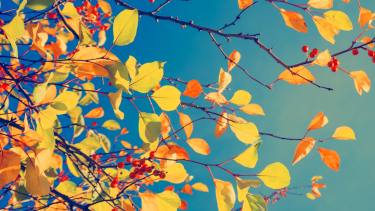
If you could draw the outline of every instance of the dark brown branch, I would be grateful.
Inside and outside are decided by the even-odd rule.
[[[217,31],[220,31],[221,33],[222,30],[232,25],[235,25],[235,21],[236,23],[240,18],[241,14],[246,10],[250,8],[252,6],[258,3],[256,0],[255,2],[254,2],[249,6],[241,11],[236,17],[236,18],[233,22],[229,24],[225,24],[222,28]]]
[[[60,18],[70,32],[72,32],[75,37],[75,38],[79,40],[79,36],[75,30],[73,30],[73,29],[67,22],[65,17],[61,14],[61,10],[59,6],[56,7],[57,11],[57,12]]]

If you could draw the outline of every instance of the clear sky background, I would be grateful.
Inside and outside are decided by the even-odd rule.
[[[370,197],[375,187],[374,151],[375,145],[373,138],[375,112],[373,112],[375,94],[373,90],[360,96],[355,89],[353,79],[348,75],[340,71],[332,73],[328,67],[308,67],[319,85],[332,87],[335,91],[320,89],[310,84],[297,86],[281,81],[273,85],[273,90],[269,90],[250,79],[237,66],[230,72],[233,78],[229,87],[232,91],[225,91],[224,96],[229,100],[237,90],[247,90],[252,96],[251,103],[256,103],[263,108],[266,116],[251,116],[240,111],[236,112],[237,115],[255,124],[261,132],[265,132],[288,138],[302,138],[312,118],[323,110],[330,122],[321,129],[310,132],[308,136],[321,140],[330,137],[338,126],[349,126],[355,131],[357,140],[347,141],[333,139],[323,143],[317,143],[318,147],[337,151],[341,159],[340,172],[329,169],[323,162],[318,151],[314,149],[310,154],[293,166],[291,165],[297,142],[277,139],[267,136],[261,136],[263,143],[258,151],[259,159],[255,169],[246,168],[232,161],[224,165],[231,171],[242,174],[257,174],[269,164],[280,161],[288,168],[292,179],[289,187],[311,185],[310,178],[316,175],[323,176],[327,189],[321,189],[322,197],[313,201],[303,196],[290,196],[268,206],[269,210],[341,210],[372,210],[373,205]],[[115,46],[112,51],[124,63],[131,54],[141,63],[157,61],[165,61],[164,77],[177,78],[186,81],[196,79],[202,84],[217,82],[220,68],[227,69],[227,61],[207,34],[188,27],[182,30],[175,22],[157,21],[142,15],[135,41],[127,46]],[[278,7],[302,13],[308,26],[308,34],[300,33],[286,26],[280,12],[267,1],[259,0],[258,4],[243,13],[237,24],[223,31],[227,33],[261,33],[260,41],[268,47],[274,47],[273,52],[287,64],[292,65],[304,61],[306,56],[301,50],[302,45],[307,45],[311,49],[315,47],[321,52],[328,48],[331,54],[348,48],[361,31],[358,21],[359,9],[356,1],[352,0],[349,4],[336,0],[332,9],[342,11],[350,17],[354,27],[352,31],[342,31],[336,37],[335,46],[322,38],[310,17],[300,9],[281,3],[276,3]],[[226,23],[232,22],[240,11],[236,0],[191,0],[190,2],[182,1],[173,1],[162,10],[160,15],[177,17],[181,20],[193,20],[195,24],[219,30]],[[187,144],[181,141],[176,142],[187,149],[190,159],[206,163],[220,163],[241,153],[247,147],[236,138],[230,129],[219,139],[214,137],[215,123],[207,120],[195,123],[192,138],[201,138],[207,141],[211,149],[211,154],[204,156],[191,151]],[[229,45],[223,37],[215,36],[228,55],[235,49],[243,55],[239,63],[253,76],[266,84],[271,84],[284,69],[253,42],[233,38]],[[194,191],[194,195],[180,194],[180,198],[187,201],[189,210],[200,210],[213,211],[217,209],[214,185],[208,171],[202,166],[183,163],[189,174],[194,176],[192,183],[203,182],[209,187],[209,193]],[[349,72],[361,70],[365,71],[371,80],[375,79],[374,65],[365,51],[361,51],[356,58],[349,53],[339,56],[340,67]],[[138,114],[130,102],[124,101],[120,108],[125,114],[125,119],[119,122],[131,132],[119,138],[139,147],[142,143],[138,134]],[[145,11],[151,11],[165,1],[157,0],[153,5],[146,0],[127,0],[126,3]],[[101,125],[106,119],[116,119],[108,100],[104,97],[100,97],[100,106],[105,107],[105,117],[96,121]],[[232,182],[235,188],[235,179],[223,170],[212,168],[215,178]],[[194,120],[206,114],[191,108],[185,110],[178,108],[182,112],[187,114]],[[270,194],[273,190],[263,185],[248,191],[254,194]],[[137,105],[143,112],[153,112],[147,100],[136,100]],[[361,6],[375,13],[375,1],[361,0]],[[100,79],[93,79],[97,87],[104,91],[116,91],[113,87],[102,86]],[[166,182],[160,182],[150,189],[160,193],[164,187],[171,185]],[[176,112],[167,112],[176,128],[180,124]],[[17,7],[14,3],[9,0],[2,2],[1,10]],[[115,16],[124,9],[109,0]],[[118,134],[104,129],[98,129],[112,140]],[[106,49],[112,45],[113,36],[111,32],[107,34]],[[210,106],[202,94],[197,104],[204,106]],[[99,105],[92,104],[83,108],[83,115]],[[68,117],[59,117],[63,126],[69,124]],[[72,130],[64,129],[63,133],[70,140]],[[305,4],[308,0],[291,0],[287,2]],[[182,102],[191,102],[192,98],[182,96]],[[74,140],[76,144],[84,138],[85,133]],[[365,34],[369,37],[374,37],[374,29]],[[186,87],[181,83],[178,87],[182,93]],[[308,193],[310,189],[301,189],[299,193]],[[121,143],[116,143],[117,149],[122,149]],[[85,122],[90,125],[93,120],[89,119]],[[69,51],[74,48],[75,43],[70,46]],[[322,13],[328,10],[315,10]],[[240,207],[237,201],[235,208]],[[169,82],[163,81],[163,86]],[[211,91],[205,88],[206,93]],[[185,137],[182,131],[180,136]]]

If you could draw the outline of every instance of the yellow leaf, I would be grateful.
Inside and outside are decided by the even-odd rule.
[[[217,123],[215,130],[215,136],[218,138],[225,132],[228,126],[228,113],[226,112],[222,112],[221,115],[218,120]]]
[[[228,72],[232,70],[238,63],[241,57],[241,54],[237,51],[235,50],[230,54],[229,59],[231,60],[228,60]]]
[[[322,37],[333,44],[335,43],[334,36],[338,34],[339,34],[339,28],[334,25],[326,19],[318,16],[314,16],[313,19],[318,29],[318,30]]]
[[[282,164],[278,162],[277,162],[267,166],[262,172],[257,175],[264,183],[267,186],[273,189],[278,189],[283,188],[289,185],[291,179],[289,173],[288,169]]]
[[[360,7],[360,12],[358,21],[361,27],[361,29],[369,22],[372,16],[372,12],[371,11],[366,9],[362,7]]]
[[[242,153],[233,159],[236,161],[236,162],[246,167],[250,168],[254,168],[256,164],[258,159],[257,148],[253,145],[247,149]]]
[[[251,99],[251,95],[246,91],[242,90],[237,90],[239,91],[236,91],[234,95],[230,101],[228,102],[235,104],[239,106],[243,106],[248,104],[249,103]]]
[[[189,139],[193,131],[193,124],[189,116],[185,114],[179,112],[178,115],[179,113],[180,119],[180,123],[182,127],[183,127],[187,137],[187,139]]]
[[[259,133],[255,124],[251,123],[252,122],[246,123],[231,122],[234,121],[236,121],[235,118],[234,119],[232,115],[229,115],[229,120],[230,118],[229,124],[231,129],[235,134],[238,139],[243,142],[247,144],[252,144],[253,142],[254,141],[260,139],[259,134]]]
[[[349,17],[344,13],[340,11],[335,11],[331,10],[331,11],[326,12],[323,14],[326,18],[327,20],[340,29],[343,30],[349,31],[353,29],[353,27]]]
[[[308,131],[312,130],[319,129],[328,123],[328,119],[324,114],[323,116],[323,112],[320,112],[319,114],[314,117],[310,124],[308,128]]]
[[[204,192],[209,192],[209,190],[207,186],[204,184],[199,182],[192,185],[192,187],[193,189]]]
[[[162,110],[168,111],[172,111],[176,109],[180,103],[181,102],[180,99],[181,93],[178,89],[173,86],[169,86],[167,85],[162,87],[153,94],[152,94],[151,98],[153,98]]]
[[[360,70],[361,71],[354,71],[350,73],[351,76],[354,80],[355,87],[357,91],[361,96],[362,94],[362,88],[364,92],[369,92],[371,85],[370,79],[368,78],[366,73],[364,71]]]
[[[365,44],[366,43],[368,43],[372,41],[372,38],[368,37],[363,37],[365,38],[362,38],[361,42]],[[374,43],[370,43],[370,44],[367,45],[372,49],[374,45]]]
[[[155,61],[157,62],[143,64],[139,69],[139,73],[133,77],[131,82],[130,85],[130,89],[136,90],[137,91],[141,93],[146,93],[150,91],[158,85],[161,80],[163,76],[163,70],[165,62],[161,62]]]
[[[54,85],[50,85],[47,89],[45,93],[45,95],[44,99],[40,102],[38,103],[41,104],[45,104],[49,103],[55,98],[57,93],[56,86]]]
[[[121,111],[119,109],[122,99],[122,88],[120,88],[117,92],[113,93],[109,93],[108,96],[109,99],[115,114],[117,118],[121,119],[121,121],[124,117],[124,113]]]
[[[346,126],[341,126],[343,127],[338,127],[334,133],[332,137],[333,138],[339,139],[342,140],[356,140],[354,131],[350,128]]]
[[[64,91],[59,95],[51,102],[49,106],[53,108],[56,112],[57,115],[65,114],[70,110],[74,108],[78,103],[79,98],[77,94],[73,92],[69,91]]]
[[[259,105],[255,104],[249,104],[245,106],[244,106],[238,109],[248,114],[253,115],[265,115],[262,108]]]
[[[131,149],[132,148],[130,143],[125,141],[121,141],[121,144],[126,148]]]
[[[45,110],[41,110],[39,113],[40,123],[41,121],[41,126],[43,129],[47,129],[52,127],[54,123],[54,122],[57,118],[56,114],[56,110],[51,107],[47,107]]]
[[[287,82],[295,85],[306,84],[311,83],[308,81],[310,81],[314,82],[315,80],[314,76],[303,66],[299,66],[297,67],[291,68],[291,71],[297,74],[293,74],[287,69],[279,75],[278,79],[287,81]]]
[[[207,155],[210,153],[210,149],[208,144],[207,143],[207,142],[202,139],[191,139],[187,140],[187,142],[194,151],[200,154]]]
[[[317,9],[328,9],[333,7],[333,0],[311,0],[308,2],[308,6],[309,5]]]
[[[120,124],[114,120],[107,120],[107,121],[103,123],[102,127],[103,127],[109,130],[120,130],[121,128]]]
[[[219,86],[218,93],[220,94],[224,91],[227,86],[231,81],[232,80],[232,76],[227,72],[223,71],[222,67],[220,70],[218,84],[219,82]]]
[[[315,200],[315,196],[311,193],[308,193],[306,194],[307,198],[308,198],[312,200]]]
[[[285,23],[287,26],[292,28],[299,32],[307,33],[308,31],[308,29],[306,23],[303,19],[303,16],[300,14],[296,12],[290,11],[285,11],[284,9],[280,9],[280,11],[285,21]]]
[[[188,175],[185,170],[183,165],[179,163],[175,163],[164,169],[165,172],[167,172],[164,180],[172,183],[177,184],[184,182]]]
[[[96,108],[90,111],[83,117],[87,118],[100,118],[104,116],[104,111],[102,107],[98,107],[100,108]]]
[[[314,183],[317,181],[321,180],[322,179],[324,178],[321,176],[314,176],[313,178],[312,176],[311,182]]]
[[[321,66],[327,66],[328,62],[332,61],[331,60],[331,56],[328,49],[323,52],[319,53],[319,54],[312,64],[312,65],[317,64]]]
[[[238,201],[241,202],[245,200],[247,194],[250,187],[259,187],[261,183],[261,181],[255,180],[242,179],[238,177],[236,177],[237,187],[238,197]]]
[[[21,164],[21,156],[18,154],[14,152],[7,150],[2,150],[0,156],[0,188],[3,188],[3,186],[17,179],[18,176],[20,172],[21,167],[20,162]],[[5,145],[1,146],[4,147],[4,146]]]
[[[105,14],[109,13],[111,14],[112,12],[110,4],[108,2],[101,0],[98,1],[100,7]]]
[[[144,193],[139,193],[142,203],[142,211],[177,211],[177,208],[181,206],[181,201],[179,197],[176,193],[168,190],[158,194]]]
[[[205,99],[212,103],[223,104],[228,104],[228,102],[224,96],[223,95],[216,92],[213,92],[209,93],[209,94],[205,96]]]
[[[161,133],[161,123],[159,117],[155,114],[151,114],[143,112],[140,112],[139,117],[140,115],[139,122],[139,134],[141,139],[146,143],[152,143],[159,140],[158,139],[158,138]]]
[[[216,189],[216,196],[218,207],[218,211],[230,211],[233,207],[234,206],[236,197],[234,189],[231,183],[229,182],[223,181],[218,179],[214,179],[214,181]]]

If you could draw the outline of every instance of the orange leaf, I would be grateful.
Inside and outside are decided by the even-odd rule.
[[[292,28],[299,32],[307,33],[308,31],[308,29],[306,23],[303,19],[303,16],[300,14],[296,12],[290,11],[285,11],[284,9],[280,9],[280,11],[285,21],[285,23],[287,26]]]
[[[177,209],[186,210],[187,208],[187,202],[183,200],[181,200],[181,206]]]
[[[59,167],[63,165],[62,164],[63,160],[62,160],[61,156],[60,156],[56,154],[52,154],[51,161],[51,166],[56,169],[61,168]]]
[[[312,186],[318,188],[326,188],[326,185],[321,183],[320,184],[314,183],[313,182]]]
[[[121,141],[121,143],[125,148],[130,149],[132,148],[130,143],[125,141]]]
[[[287,69],[282,73],[279,75],[278,79],[287,81],[287,82],[295,85],[306,84],[310,83],[309,81],[315,82],[315,79],[311,73],[303,66],[299,66],[297,67],[291,68],[291,70],[293,73],[297,73],[299,75],[293,74]]]
[[[181,192],[184,193],[189,194],[193,194],[191,186],[189,184],[185,184],[182,189]]]
[[[254,0],[238,0],[239,8],[241,9],[245,9],[251,5],[253,1]]]
[[[206,95],[205,99],[212,103],[224,104],[228,104],[228,102],[224,96],[223,95],[216,92],[212,92],[207,95]]]
[[[308,6],[309,5],[317,9],[328,9],[333,7],[333,0],[311,0],[308,2]]]
[[[303,158],[311,151],[314,146],[315,140],[312,138],[310,137],[306,137],[308,138],[305,138],[301,141],[300,142],[297,147],[295,153],[292,165],[293,165]]]
[[[370,79],[368,78],[366,73],[364,71],[360,70],[361,71],[354,71],[350,73],[351,76],[354,80],[355,87],[357,91],[361,96],[362,94],[362,88],[364,92],[369,92],[371,85]]]
[[[218,138],[225,132],[228,126],[228,113],[226,112],[222,112],[221,115],[218,120],[215,130],[215,136]]]
[[[207,142],[202,139],[190,139],[186,141],[190,146],[191,147],[192,147],[194,151],[200,154],[207,155],[210,153],[210,149],[208,144],[207,143]]]
[[[368,37],[363,37],[365,38],[362,38],[361,42],[364,43],[364,44],[372,41],[372,38]],[[374,43],[370,43],[370,44],[367,45],[372,49],[374,45]]]
[[[313,187],[312,188],[312,193],[317,197],[321,197],[321,194],[319,190],[317,189],[319,188]]]
[[[318,148],[319,151],[322,158],[322,159],[327,166],[332,169],[338,171],[339,169],[340,163],[340,159],[338,153],[336,151],[324,149],[322,148]]]
[[[57,93],[56,86],[54,85],[50,85],[47,89],[45,95],[45,96],[41,102],[38,104],[45,104],[49,103],[55,98]]]
[[[21,169],[21,165],[20,164],[21,160],[21,156],[14,152],[7,150],[2,150],[0,156],[0,188],[3,188],[3,186],[15,180],[18,176]]]
[[[187,139],[189,139],[193,131],[193,124],[189,116],[185,114],[181,113],[179,113],[180,119],[180,123],[182,127],[183,127],[187,137]]]
[[[314,16],[313,19],[313,20],[316,25],[318,30],[322,37],[333,44],[335,43],[334,36],[338,34],[339,34],[339,28],[334,25],[326,19],[318,16]]]
[[[27,103],[27,100],[25,98],[21,97],[19,97],[19,100],[21,101],[19,101],[17,109],[17,113],[15,113],[19,116],[21,116],[25,111]],[[3,98],[2,101],[0,102],[4,102]],[[2,98],[4,97],[0,97]]]
[[[175,190],[174,186],[169,186],[165,188],[164,191],[170,191],[174,192],[174,188]]]
[[[121,131],[120,135],[126,134],[130,132],[126,129],[128,128],[123,128]]]
[[[170,138],[167,139],[168,135],[169,136],[168,134],[171,130],[170,124],[170,120],[166,113],[164,112],[162,112],[159,117],[159,118],[161,122],[161,134],[164,139],[169,140]]]
[[[235,50],[230,54],[229,59],[231,60],[228,60],[228,72],[234,68],[239,61],[241,57],[241,54],[237,51]]]
[[[320,112],[319,114],[315,116],[313,120],[311,122],[308,128],[308,131],[312,130],[319,129],[328,123],[328,119],[324,114],[323,116],[323,112]]]
[[[90,111],[83,117],[85,118],[100,118],[104,116],[104,111],[102,107],[98,107],[100,108],[96,108]]]
[[[371,11],[366,9],[362,7],[360,7],[360,13],[358,21],[361,27],[361,29],[368,23],[372,16],[372,12]]]
[[[43,30],[48,34],[54,36],[56,36],[56,32],[55,29],[48,27],[43,27]]]
[[[196,80],[192,80],[187,83],[187,86],[183,94],[181,95],[183,95],[194,98],[198,97],[199,95],[202,91],[202,87],[198,81]]]
[[[344,2],[349,3],[350,3],[350,0],[343,0]]]

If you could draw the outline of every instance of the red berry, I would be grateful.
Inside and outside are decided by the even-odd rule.
[[[32,79],[35,81],[36,81],[38,77],[36,76],[38,75],[33,75]]]
[[[375,63],[375,57],[373,57],[372,60],[373,63]],[[3,88],[5,89],[4,86]]]
[[[105,30],[105,26],[100,26],[100,30],[103,31]]]
[[[337,66],[333,66],[331,69],[332,72],[336,72],[337,70]]]
[[[125,166],[123,162],[119,162],[117,165],[117,167],[121,169],[125,167],[123,166]]]
[[[22,69],[26,66],[23,64],[21,64],[20,67]]]
[[[92,124],[93,126],[97,126],[97,122],[94,121]]]
[[[77,13],[79,13],[81,12],[81,9],[78,5],[76,8],[75,6]]]
[[[129,175],[130,180],[131,179],[134,179],[136,176],[137,175],[133,172],[132,171]]]
[[[116,210],[118,209],[114,208],[110,211],[118,211]]]
[[[96,160],[100,159],[99,158],[99,155],[95,154],[94,156],[93,154],[93,159]]]
[[[307,46],[303,46],[302,49],[302,51],[306,53],[307,51],[308,53],[308,49],[309,50]]]
[[[109,84],[107,85],[112,86],[112,83],[110,82],[107,83]]]
[[[119,181],[119,177],[114,177],[112,183],[118,183]]]
[[[153,175],[158,176],[159,176],[159,171],[158,170],[154,170]]]
[[[359,51],[358,49],[354,49],[353,48],[352,53],[354,56],[358,55]]]
[[[86,6],[85,8],[85,5],[81,5],[80,8],[82,11],[85,10]]]
[[[99,176],[101,173],[101,169],[98,169],[97,172]]]
[[[97,16],[98,18],[100,15],[97,11],[93,11],[93,15]],[[93,8],[95,8],[94,6]]]
[[[374,57],[375,53],[374,51],[369,51],[368,54],[369,57]]]
[[[137,160],[134,160],[132,163],[133,168],[134,167],[137,167],[139,164]]]
[[[315,54],[318,54],[319,52],[320,51],[316,48],[315,48],[311,51]]]
[[[116,188],[118,185],[118,183],[116,182],[112,182],[110,186],[113,188]]]
[[[147,167],[146,170],[147,173],[151,173],[152,172],[152,168],[151,167]]]
[[[339,66],[340,63],[338,59],[333,59],[334,66]]]
[[[96,12],[97,11],[97,7],[92,7],[92,12]]]
[[[1,28],[4,24],[4,22],[1,18],[0,20],[0,26]]]
[[[150,158],[155,158],[155,151],[151,151],[150,154]]]
[[[9,84],[5,83],[2,85],[2,87],[5,91],[6,90],[9,88]]]
[[[93,34],[94,34],[96,30],[94,29],[90,29],[90,33]]]
[[[49,18],[53,19],[57,18],[57,14],[55,13],[49,13],[48,16]]]
[[[130,156],[127,156],[126,158],[126,162],[130,162],[134,159]]]
[[[149,0],[150,3],[154,3],[156,1],[154,0]]]
[[[89,2],[87,1],[85,1],[84,4],[84,6],[88,6]]]
[[[105,25],[105,29],[106,31],[109,30],[109,25]]]
[[[163,172],[159,174],[159,177],[162,179],[164,179],[166,176],[164,172]]]
[[[144,158],[143,160],[142,158],[139,162],[140,165],[143,165],[145,162]]]
[[[134,171],[135,174],[138,174],[140,172],[139,168],[135,168]]]
[[[313,52],[312,52],[309,54],[311,59],[312,58],[313,58],[317,55]]]
[[[98,3],[94,6],[97,8],[101,7],[100,6]]]
[[[28,72],[32,70],[31,67],[29,67],[25,70],[27,71],[28,71]]]
[[[142,173],[145,173],[146,171],[146,167],[144,166],[143,165],[140,169],[141,174]]]

